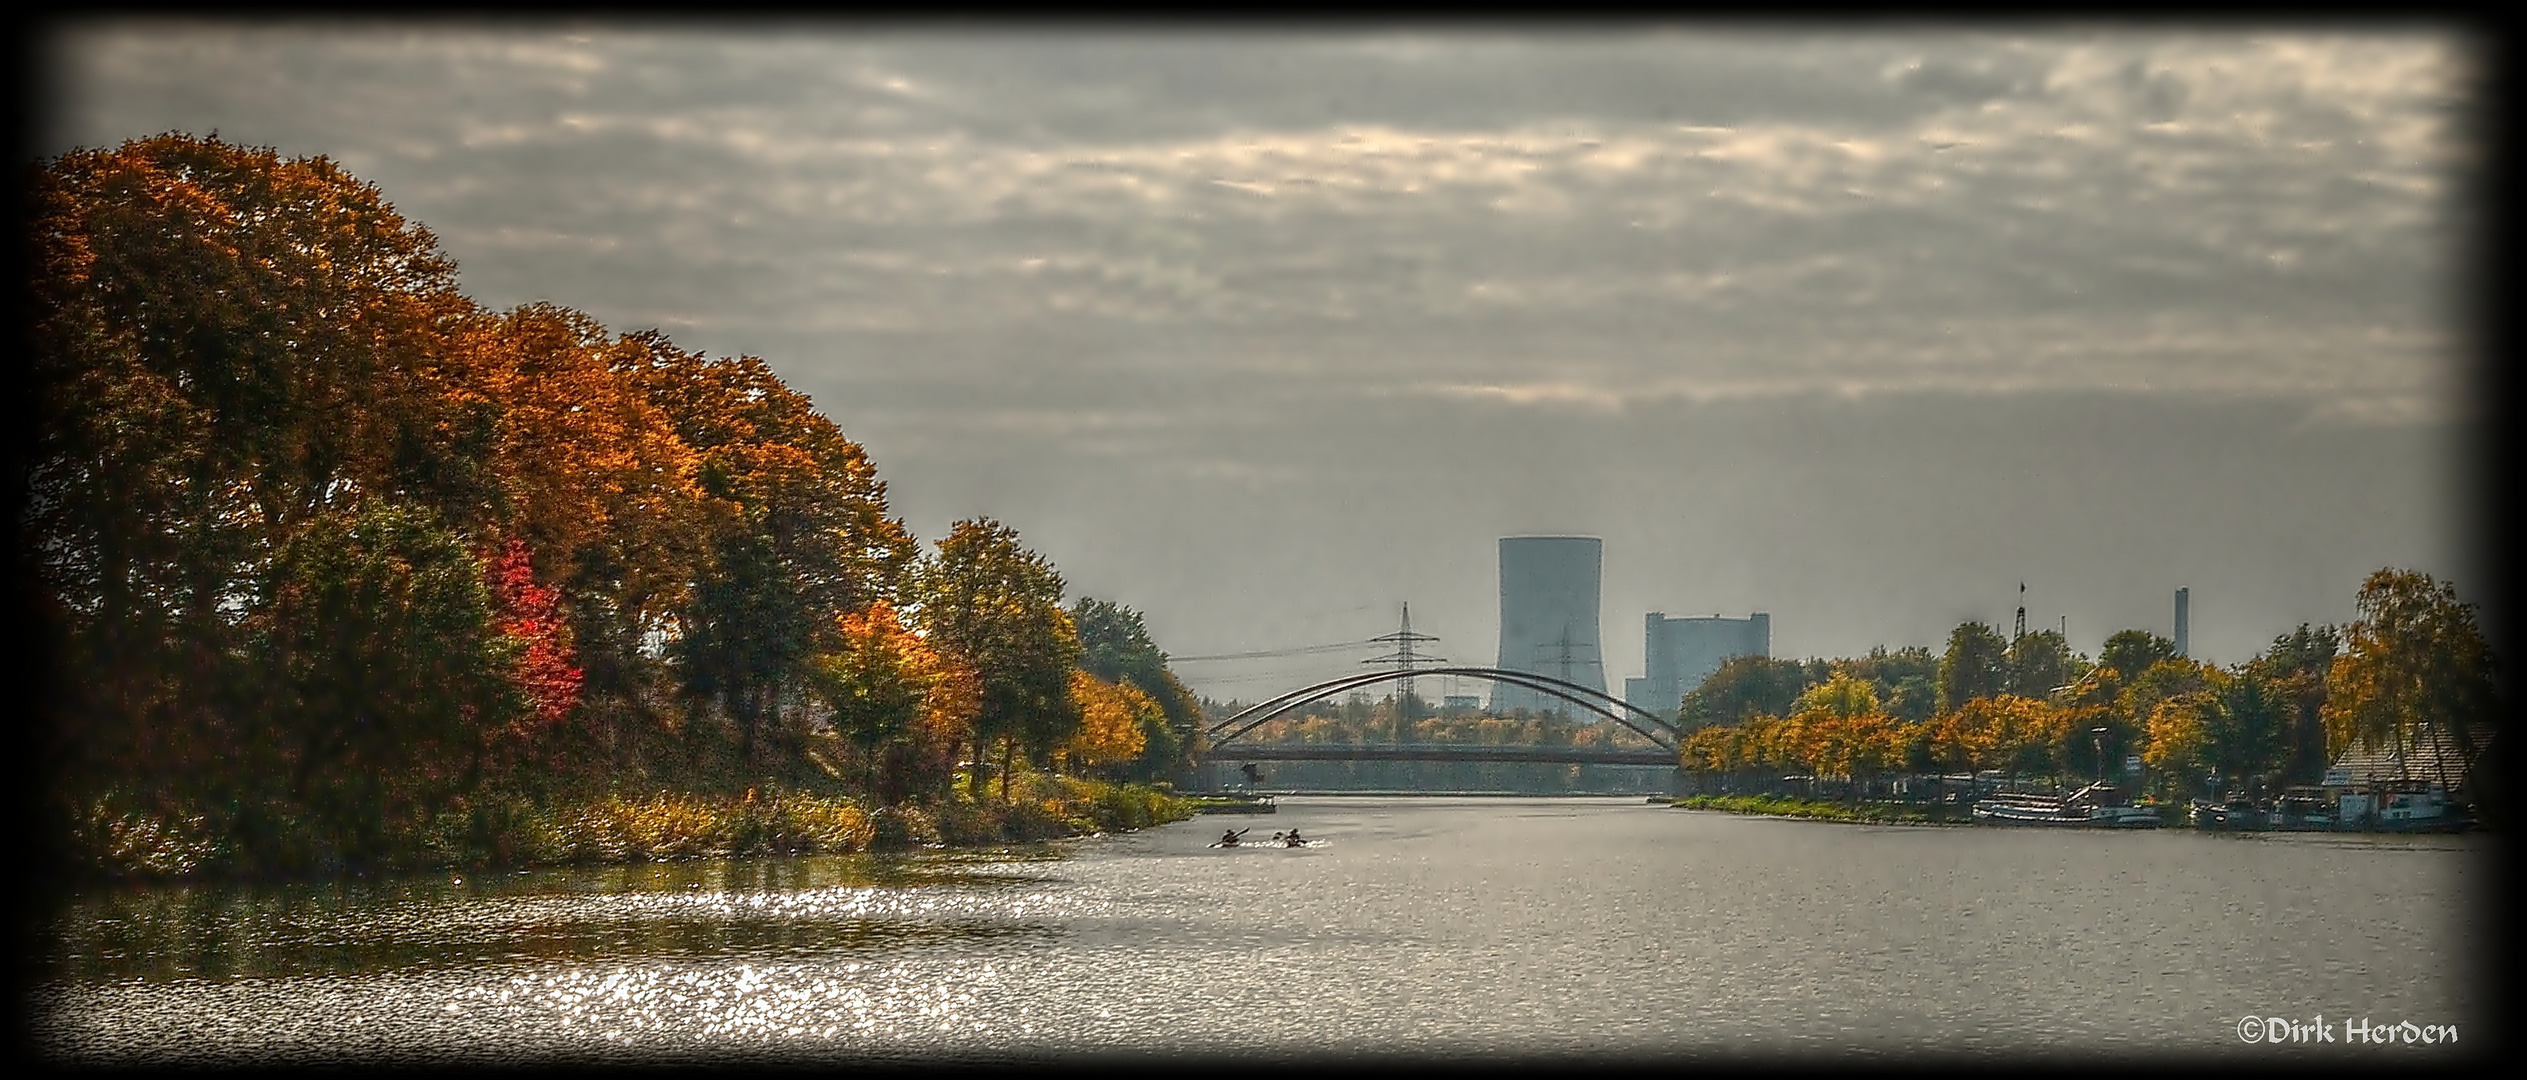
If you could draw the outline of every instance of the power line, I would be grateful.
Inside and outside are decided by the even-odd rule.
[[[1171,663],[1252,659],[1291,656],[1340,651],[1350,651],[1370,642],[1346,642],[1234,653],[1191,656],[1170,656],[1166,659]]]

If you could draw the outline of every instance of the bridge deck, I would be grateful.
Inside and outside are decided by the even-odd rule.
[[[1654,748],[1500,746],[1449,744],[1312,744],[1304,745],[1235,743],[1214,749],[1207,756],[1210,760],[1225,762],[1260,761],[1413,761],[1524,762],[1673,766],[1679,763],[1675,753]]]

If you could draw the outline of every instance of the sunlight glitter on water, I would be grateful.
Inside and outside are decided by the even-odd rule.
[[[59,1061],[100,1064],[323,1062],[1007,1061],[1114,1052],[1290,1060],[1325,1054],[1476,1055],[2090,1051],[2158,1048],[2238,1054],[2237,1015],[2361,1011],[2486,1031],[2467,987],[2484,923],[2463,895],[2487,880],[2488,844],[2289,845],[2186,834],[2047,836],[2006,830],[1882,828],[1736,818],[1606,801],[1326,800],[1282,807],[1340,845],[1323,850],[1217,851],[1199,822],[1083,842],[1043,853],[670,865],[318,890],[179,890],[102,899],[72,916],[33,1018],[37,1042]]]

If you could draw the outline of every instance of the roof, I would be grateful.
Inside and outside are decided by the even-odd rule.
[[[2335,759],[2334,768],[2347,772],[2354,784],[2370,784],[2397,779],[2416,779],[2436,781],[2453,793],[2464,787],[2470,776],[2472,763],[2461,754],[2451,733],[2435,726],[2414,732],[2410,743],[2400,755],[2393,745],[2367,751],[2356,744]],[[2493,738],[2493,728],[2479,724],[2470,731],[2478,757]]]

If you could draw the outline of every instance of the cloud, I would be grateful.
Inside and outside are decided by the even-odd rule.
[[[835,22],[626,24],[120,19],[56,23],[45,146],[104,145],[173,128],[334,157],[442,236],[472,294],[497,306],[544,298],[718,354],[760,354],[868,447],[917,534],[979,512],[1014,524],[1084,592],[1144,608],[1159,639],[1190,653],[1349,639],[1384,630],[1398,601],[1462,656],[1488,648],[1494,537],[1529,531],[1606,535],[1609,664],[1637,671],[1619,626],[1639,610],[1772,610],[1782,655],[1851,655],[1873,644],[1936,644],[1958,617],[2004,619],[2022,573],[2083,645],[2158,617],[2177,577],[2196,584],[2198,647],[2237,660],[2297,621],[2343,618],[2359,574],[2393,562],[2472,581],[2450,538],[2446,434],[2467,423],[2473,341],[2454,318],[2482,175],[2483,59],[2461,34],[2250,27],[1846,31],[1746,23],[1493,31],[932,30]]]

